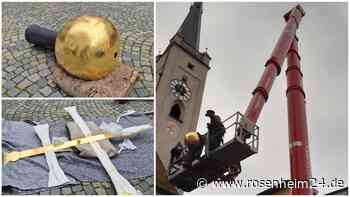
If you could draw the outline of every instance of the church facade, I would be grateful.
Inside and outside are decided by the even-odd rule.
[[[157,97],[156,101],[157,115],[156,131],[157,139],[156,143],[157,165],[157,190],[172,192],[176,191],[167,181],[167,175],[170,158],[170,150],[179,142],[183,143],[184,135],[188,132],[195,131],[197,125],[207,74],[210,68],[209,64],[211,59],[207,52],[199,52],[201,22],[201,18],[203,10],[202,3],[193,3],[187,16],[177,32],[170,41],[165,51],[157,57],[156,70],[156,85]]]

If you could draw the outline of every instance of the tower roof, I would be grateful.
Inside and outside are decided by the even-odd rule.
[[[196,2],[191,5],[190,10],[178,31],[179,34],[180,32],[183,36],[185,42],[194,48],[198,50],[199,48],[200,36],[201,24],[202,6],[202,2]]]

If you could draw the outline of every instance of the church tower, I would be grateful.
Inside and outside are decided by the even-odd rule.
[[[157,97],[156,101],[157,119],[156,127],[157,137],[156,147],[157,157],[157,187],[163,190],[168,190],[165,182],[168,170],[170,158],[170,150],[179,142],[183,142],[185,133],[196,130],[206,79],[207,73],[210,68],[209,63],[211,59],[207,52],[200,52],[199,49],[201,24],[202,8],[202,3],[196,2],[191,5],[190,10],[187,16],[176,34],[174,35],[166,49],[161,55],[157,56],[156,71],[156,85]]]

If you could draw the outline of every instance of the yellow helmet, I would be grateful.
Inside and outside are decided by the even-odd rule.
[[[185,134],[185,144],[200,144],[200,138],[198,133],[196,132],[189,132]]]
[[[97,80],[103,78],[109,74],[119,65],[120,49],[120,37],[118,31],[112,23],[105,18],[97,16],[80,16],[71,19],[66,22],[62,30],[58,34],[55,44],[55,53],[57,61],[69,74],[85,80]]]

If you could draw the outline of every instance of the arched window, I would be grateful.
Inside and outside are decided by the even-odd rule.
[[[171,117],[179,121],[181,121],[181,112],[182,114],[181,108],[179,104],[174,104],[171,108],[169,115]]]

